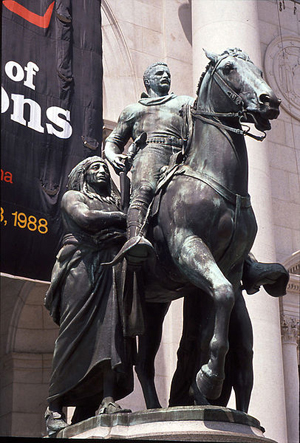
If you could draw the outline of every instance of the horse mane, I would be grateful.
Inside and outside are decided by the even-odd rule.
[[[218,55],[218,61],[226,57],[231,56],[243,59],[244,60],[252,63],[251,59],[250,58],[247,53],[246,53],[242,50],[238,48],[227,48],[224,52]],[[205,69],[202,73],[199,79],[196,92],[197,97],[198,97],[200,89],[201,86],[204,78],[210,67],[214,65],[214,63],[210,60]]]
[[[202,73],[199,79],[196,91],[197,98],[199,96],[199,92],[204,78],[208,70],[212,64],[212,62],[210,61],[205,68],[205,69]]]

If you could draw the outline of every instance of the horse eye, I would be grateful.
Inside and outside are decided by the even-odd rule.
[[[224,74],[228,75],[233,69],[234,71],[234,65],[232,63],[228,63],[224,66],[223,70]]]

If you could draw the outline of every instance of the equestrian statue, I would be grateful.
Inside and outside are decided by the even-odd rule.
[[[124,260],[127,271],[135,281],[131,284],[125,279],[124,292],[138,292],[143,318],[128,309],[129,326],[125,334],[133,335],[139,331],[139,345],[136,369],[148,408],[160,407],[154,381],[154,361],[161,339],[163,321],[172,300],[184,297],[184,323],[183,334],[178,353],[178,362],[171,389],[170,406],[196,404],[227,404],[232,387],[236,392],[237,409],[247,412],[253,383],[252,356],[252,329],[242,292],[255,293],[262,284],[271,296],[284,295],[288,278],[287,271],[279,264],[266,264],[257,262],[250,252],[257,232],[257,225],[248,190],[248,162],[245,135],[263,140],[266,131],[271,129],[270,120],[278,118],[280,101],[264,80],[260,69],[256,67],[245,52],[237,48],[225,50],[222,54],[206,53],[209,63],[199,81],[196,100],[189,97],[169,94],[170,74],[168,67],[163,63],[152,65],[145,74],[144,79],[147,92],[137,104],[128,106],[121,114],[117,126],[107,140],[105,148],[106,157],[118,173],[126,173],[132,167],[132,194],[129,204],[127,223],[127,240],[111,264]],[[128,156],[122,152],[130,137],[135,141]],[[262,136],[250,133],[249,123],[253,123]]]

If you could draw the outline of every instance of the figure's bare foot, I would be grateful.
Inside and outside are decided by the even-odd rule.
[[[122,408],[119,404],[115,403],[112,398],[106,398],[105,400],[104,398],[99,408],[96,412],[96,415],[105,414],[128,413],[130,413],[133,412],[129,409],[126,409]]]
[[[66,418],[64,413],[55,411],[51,411],[48,406],[45,413],[46,426],[48,435],[50,436],[55,434],[69,425],[66,421]]]

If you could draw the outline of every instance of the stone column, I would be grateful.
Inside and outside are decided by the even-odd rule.
[[[267,295],[263,290],[253,296],[245,296],[254,329],[254,361],[255,381],[250,406],[249,413],[259,419],[266,430],[266,436],[282,443],[287,443],[285,402],[279,308],[278,300]],[[257,2],[252,0],[241,1],[237,0],[226,1],[222,0],[192,0],[192,25],[194,86],[195,88],[201,73],[208,62],[201,48],[219,53],[230,47],[238,47],[247,52],[254,63],[262,69]],[[249,191],[259,227],[259,231],[252,251],[260,262],[276,262],[272,222],[272,210],[268,150],[267,142],[260,143],[251,139],[247,139],[250,172],[249,177]]]
[[[288,441],[292,443],[299,443],[299,377],[298,372],[297,343],[299,336],[299,321],[293,317],[287,316],[283,316],[281,325],[282,329],[282,345],[283,351],[284,373],[285,390],[286,400],[287,423],[288,435]]]

